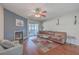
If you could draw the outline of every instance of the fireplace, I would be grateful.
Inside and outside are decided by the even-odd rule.
[[[15,35],[15,41],[19,41],[19,43],[23,43],[23,31],[18,31],[20,32],[15,32],[15,33],[14,37]]]

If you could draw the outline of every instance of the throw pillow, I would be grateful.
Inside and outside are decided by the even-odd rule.
[[[7,49],[13,47],[14,47],[14,45],[11,41],[7,40],[3,40],[1,43],[2,47],[3,47]]]

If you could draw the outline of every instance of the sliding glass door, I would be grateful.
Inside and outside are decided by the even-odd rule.
[[[33,36],[37,35],[38,31],[38,24],[29,24],[29,36]]]

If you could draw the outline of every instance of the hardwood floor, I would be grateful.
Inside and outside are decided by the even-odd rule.
[[[32,40],[34,38],[29,38],[31,39],[26,39],[23,44],[23,54],[26,55],[79,55],[79,46],[66,44],[62,45],[60,45],[57,47],[53,49],[51,49],[47,52],[45,53],[38,48],[37,45],[34,44]]]

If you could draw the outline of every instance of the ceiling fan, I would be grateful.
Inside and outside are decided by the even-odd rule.
[[[37,8],[33,10],[33,16],[38,17],[46,17],[47,11],[45,10],[40,9],[42,8]]]

